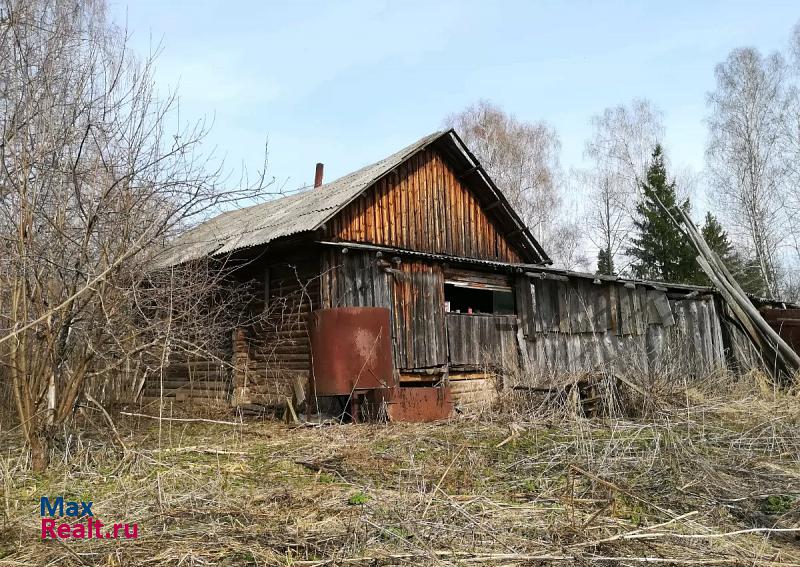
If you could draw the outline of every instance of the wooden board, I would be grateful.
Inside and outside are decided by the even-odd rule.
[[[518,361],[516,338],[516,317],[512,315],[492,315],[484,314],[474,315],[459,313],[447,313],[446,318],[450,365],[462,367],[503,369],[517,367]]]
[[[396,173],[384,177],[335,217],[331,223],[331,236],[345,241],[364,242],[425,252],[508,262],[520,262],[522,256],[505,237],[490,213],[486,212],[474,193],[460,181],[438,153],[429,148],[414,156],[397,168]]]

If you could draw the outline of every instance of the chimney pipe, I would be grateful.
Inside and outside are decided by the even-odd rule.
[[[317,188],[321,186],[323,182],[323,175],[324,163],[317,163],[316,166],[315,173],[314,188]]]

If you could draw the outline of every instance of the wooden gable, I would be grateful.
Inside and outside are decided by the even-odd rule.
[[[474,193],[458,178],[439,153],[429,148],[414,155],[376,183],[332,219],[331,235],[344,241],[361,242],[430,253],[506,262],[520,262],[523,255],[504,236],[498,222],[482,208]]]

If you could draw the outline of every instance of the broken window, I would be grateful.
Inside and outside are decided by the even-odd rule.
[[[454,313],[487,314],[514,314],[514,300],[511,288],[506,288],[498,286],[473,286],[460,282],[448,282],[444,284],[445,311]]]

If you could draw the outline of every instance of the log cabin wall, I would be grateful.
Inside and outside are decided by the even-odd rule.
[[[142,380],[141,401],[145,404],[157,402],[162,399],[166,401],[196,401],[217,404],[228,404],[231,388],[231,374],[228,365],[222,361],[180,352],[171,354],[169,363],[163,372],[145,372],[140,369],[138,376]],[[157,368],[161,361],[155,361],[152,367]]]
[[[252,310],[267,312],[261,324],[241,329],[234,338],[232,372],[216,361],[177,359],[165,376],[165,398],[223,401],[233,389],[233,404],[283,405],[292,394],[294,380],[307,384],[310,367],[310,348],[305,321],[311,309],[350,306],[385,306],[391,310],[394,363],[402,383],[434,383],[447,376],[457,405],[463,409],[479,408],[491,401],[497,390],[531,378],[607,370],[622,375],[650,375],[678,365],[689,375],[699,375],[724,366],[742,372],[758,367],[758,356],[745,334],[726,320],[724,309],[711,294],[688,298],[686,293],[668,292],[646,286],[604,281],[597,284],[584,277],[545,274],[545,278],[450,267],[438,261],[391,257],[370,251],[340,248],[309,249],[291,256],[271,256],[269,262],[253,262],[242,278],[254,280],[269,301],[254,301]],[[444,282],[480,287],[513,289],[515,307],[512,315],[445,313]],[[157,396],[158,384],[149,378],[144,393],[148,398]]]
[[[160,349],[147,355],[145,359],[138,362],[133,367],[126,365],[124,372],[130,376],[134,386],[127,393],[131,396],[125,401],[140,401],[145,404],[157,403],[161,401],[192,402],[217,405],[229,403],[231,391],[231,371],[232,343],[229,336],[207,335],[202,330],[199,334],[186,334],[184,328],[181,333],[174,333],[162,353]],[[115,377],[104,388],[108,391],[113,391]],[[224,301],[225,289],[219,290],[219,300]],[[212,302],[215,298],[206,300]],[[199,302],[195,307],[201,307]]]
[[[476,197],[435,151],[428,149],[415,155],[366,191],[331,221],[330,236],[344,241],[363,242],[430,253],[508,262],[520,262],[520,255],[508,242],[489,211],[481,207]]]
[[[309,379],[311,359],[310,344],[307,329],[307,320],[309,312],[320,307],[320,256],[314,248],[308,248],[291,255],[270,255],[264,262],[255,262],[249,271],[263,292],[260,296],[263,300],[253,302],[252,309],[261,313],[260,321],[247,328],[240,329],[234,338],[233,371],[233,401],[234,405],[255,404],[270,406],[282,406],[293,394],[296,383],[306,389]]]
[[[233,338],[231,381],[207,361],[182,360],[175,366],[176,387],[203,378],[202,391],[233,384],[234,403],[284,403],[296,382],[306,382],[310,372],[311,353],[306,324],[309,312],[320,307],[377,306],[391,309],[394,362],[401,381],[433,382],[448,378],[455,393],[480,394],[494,384],[491,376],[521,366],[525,371],[516,375],[557,374],[602,370],[651,373],[670,360],[661,353],[672,350],[691,373],[707,372],[731,363],[740,370],[757,364],[757,354],[744,333],[729,322],[723,306],[706,291],[601,279],[537,267],[548,258],[512,211],[506,209],[507,202],[475,161],[461,150],[456,135],[451,132],[434,144],[425,139],[412,148],[330,184],[330,199],[321,191],[239,214],[222,218],[202,234],[212,243],[234,247],[249,260],[240,275],[263,288],[263,299],[250,306],[256,313],[267,313],[259,324],[239,329]],[[514,313],[491,309],[483,313],[445,313],[446,282],[462,283],[470,287],[513,287]],[[217,250],[202,239],[176,256],[176,263],[191,257],[193,246]],[[447,264],[470,267],[454,269]]]

